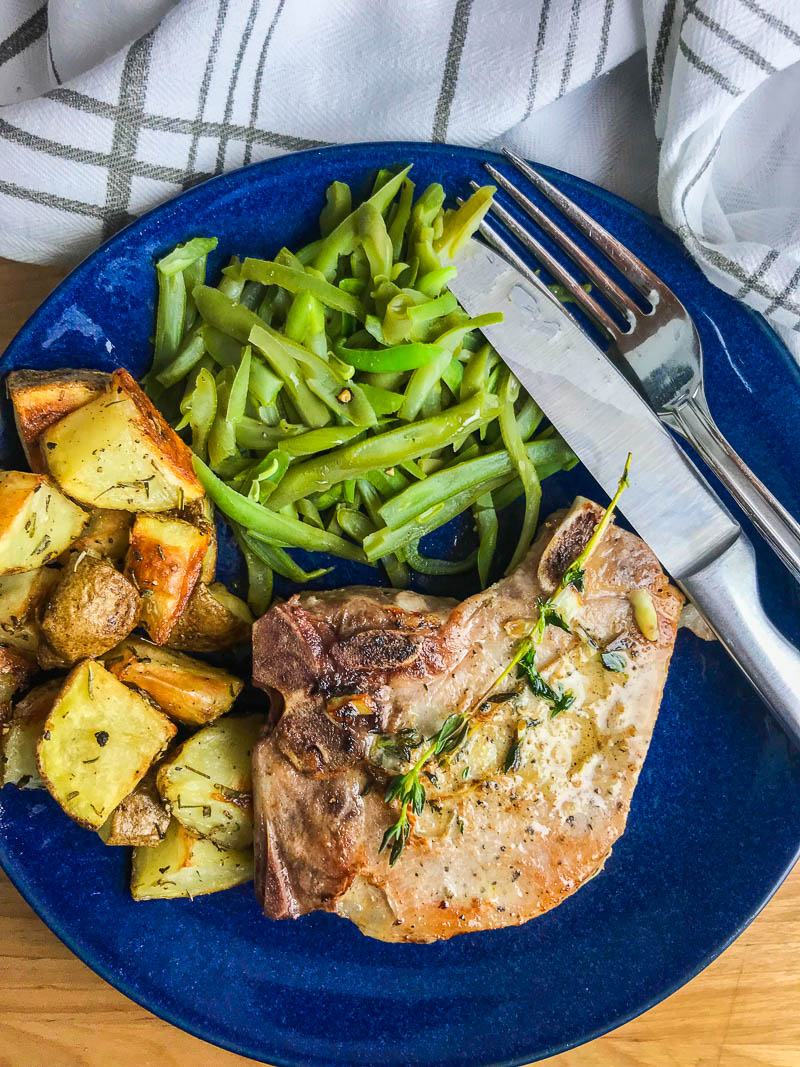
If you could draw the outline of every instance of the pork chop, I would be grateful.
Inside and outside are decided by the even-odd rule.
[[[411,592],[362,587],[297,595],[267,612],[253,627],[254,682],[270,695],[271,715],[253,754],[257,894],[267,917],[295,917],[320,908],[350,918],[366,934],[383,940],[425,942],[464,932],[519,924],[554,907],[598,872],[624,829],[632,795],[650,741],[674,643],[682,598],[668,581],[653,553],[637,536],[611,524],[585,568],[585,592],[572,597],[570,633],[548,624],[535,656],[536,667],[551,687],[573,693],[574,702],[559,713],[514,671],[483,701],[486,691],[511,660],[520,636],[538,616],[538,598],[552,595],[566,569],[584,547],[603,511],[598,505],[579,498],[569,511],[551,515],[523,563],[507,578],[461,603]],[[463,713],[479,704],[478,726],[455,753],[426,765],[421,777],[428,799],[395,866],[380,847],[385,830],[398,818],[398,802],[385,803],[386,782],[418,758],[421,739],[433,735],[453,711]],[[628,595],[635,589],[648,590],[657,616],[657,638],[649,641],[639,629]]]

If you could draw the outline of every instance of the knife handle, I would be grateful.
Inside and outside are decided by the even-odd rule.
[[[800,746],[800,653],[772,624],[765,613],[759,595],[753,547],[742,532],[729,548],[712,562],[678,583],[696,604],[720,640],[795,742]]]
[[[800,582],[800,525],[758,478],[753,473],[729,444],[714,422],[701,388],[694,396],[684,397],[666,413],[665,421],[687,439],[729,491],[798,582]]]

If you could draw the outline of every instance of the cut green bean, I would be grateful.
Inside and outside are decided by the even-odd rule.
[[[275,572],[286,578],[299,584],[314,580],[331,572],[331,567],[314,569],[308,572],[294,561],[285,549],[273,545],[259,536],[242,530],[240,536],[251,552],[264,562]]]
[[[323,238],[327,237],[352,211],[352,199],[350,187],[346,184],[335,180],[326,188],[326,203],[319,216],[319,227]]]
[[[411,517],[454,494],[495,479],[516,474],[516,468],[508,450],[502,449],[474,459],[462,461],[430,475],[422,481],[411,483],[405,490],[385,502],[381,508],[381,518],[388,526],[398,526],[408,521]],[[552,440],[530,442],[525,447],[526,454],[530,462],[537,467],[550,463],[558,463],[562,467],[573,457],[573,453],[559,437]]]
[[[308,460],[291,468],[284,479],[275,496],[274,506],[279,507],[311,492],[323,490],[340,481],[359,476],[374,468],[385,469],[407,459],[415,459],[445,445],[455,432],[464,429],[468,432],[496,417],[499,405],[496,396],[474,397],[430,419],[399,427],[349,445],[316,459]]]
[[[531,542],[537,525],[541,498],[541,486],[534,463],[532,462],[522,439],[515,415],[514,406],[519,390],[519,384],[510,371],[506,371],[504,380],[500,393],[501,406],[499,416],[499,422],[502,439],[524,487],[526,502],[525,512],[516,547],[506,573],[516,568],[526,553]]]
[[[498,520],[491,493],[487,492],[476,500],[473,506],[473,515],[479,540],[479,547],[477,553],[477,564],[479,576],[482,587],[486,587],[489,583],[492,564],[495,556],[498,531]]]
[[[200,327],[195,329],[185,337],[182,344],[173,361],[166,366],[164,370],[156,376],[159,383],[168,388],[180,382],[200,361],[205,352],[205,342]]]
[[[406,561],[413,570],[426,575],[452,575],[465,573],[475,567],[478,554],[475,550],[462,560],[449,561],[420,555],[418,543],[410,542],[403,549]]]
[[[319,300],[326,306],[349,314],[363,322],[365,312],[361,301],[355,296],[328,282],[318,275],[270,261],[246,258],[240,269],[241,277],[267,285],[275,284],[292,293],[308,292]]]
[[[302,548],[312,551],[321,551],[354,561],[364,561],[364,554],[361,549],[342,538],[328,534],[298,520],[282,514],[249,500],[225,484],[208,466],[195,456],[192,461],[196,474],[207,494],[224,514],[242,526],[252,535],[260,535],[275,544]]]

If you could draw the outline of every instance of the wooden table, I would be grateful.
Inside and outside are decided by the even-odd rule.
[[[552,1067],[791,1067],[800,1067],[800,865],[753,925],[727,952],[691,983],[645,1015],[592,1044],[546,1061]],[[4,875],[0,878],[0,1067],[184,1067],[190,1063],[210,1067],[238,1067],[254,1062],[214,1048],[160,1021],[113,989],[74,957],[23,902]],[[0,350],[65,272],[63,268],[40,268],[0,261]]]

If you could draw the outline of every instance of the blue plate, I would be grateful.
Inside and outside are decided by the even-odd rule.
[[[133,903],[128,892],[128,857],[68,820],[46,794],[5,789],[0,794],[0,860],[16,886],[54,932],[101,976],[154,1013],[211,1042],[271,1064],[437,1064],[444,1067],[523,1063],[576,1045],[617,1026],[672,992],[710,962],[756,915],[794,863],[800,843],[800,760],[721,648],[680,632],[659,719],[624,834],[603,873],[554,911],[519,928],[463,936],[432,946],[388,945],[369,940],[343,919],[319,914],[288,923],[261,918],[250,885],[198,900]],[[379,165],[411,161],[417,186],[439,179],[451,195],[467,192],[469,179],[482,180],[486,153],[460,148],[392,143],[317,150],[260,163],[196,187],[125,229],[77,268],[33,316],[11,345],[0,368],[81,366],[111,369],[121,364],[137,375],[147,367],[153,326],[155,257],[192,235],[215,234],[221,238],[213,269],[233,253],[261,255],[311,236],[327,182],[338,178],[359,186]],[[695,318],[705,349],[711,406],[734,446],[796,514],[800,509],[800,434],[796,418],[800,381],[791,357],[761,319],[712,287],[661,224],[619,199],[563,173],[547,174],[638,253],[673,288]],[[793,640],[800,639],[797,586],[757,540],[761,585],[771,616]],[[548,480],[545,506],[564,504],[574,492],[600,493],[588,475],[576,471]],[[236,579],[239,563],[228,541],[222,577]],[[339,565],[327,584],[342,584],[365,575]]]

